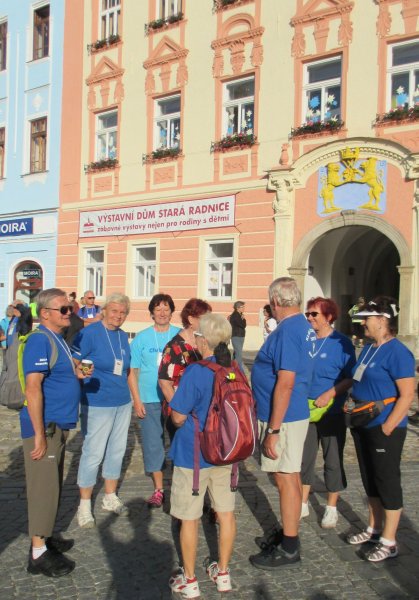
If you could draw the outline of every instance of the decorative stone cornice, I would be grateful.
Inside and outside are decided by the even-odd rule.
[[[354,1],[343,1],[342,3],[322,9],[318,11],[313,11],[293,17],[290,21],[291,26],[295,27],[301,24],[311,24],[319,19],[334,17],[345,14],[351,12],[354,6]]]
[[[181,60],[186,58],[190,50],[184,49],[180,50],[151,59],[144,61],[143,65],[145,69],[148,69],[160,66],[166,64]]]
[[[263,34],[265,30],[265,27],[260,26],[238,34],[233,34],[221,39],[214,40],[211,44],[212,49],[215,50],[219,48],[223,49],[225,48],[229,48],[238,42],[243,42],[249,41],[256,38],[260,38]]]
[[[96,66],[92,73],[86,80],[86,84],[90,86],[94,84],[100,83],[104,81],[109,80],[121,78],[125,71],[123,68],[119,68],[112,60],[107,57],[103,57]]]

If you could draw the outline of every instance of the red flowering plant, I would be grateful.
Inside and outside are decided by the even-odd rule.
[[[211,144],[211,151],[221,151],[230,148],[239,146],[240,147],[251,146],[255,144],[258,138],[252,133],[246,132],[241,132],[225,136],[218,141]]]

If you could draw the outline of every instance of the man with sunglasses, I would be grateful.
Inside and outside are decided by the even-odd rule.
[[[95,296],[93,290],[89,290],[84,292],[84,306],[81,307],[77,313],[79,317],[83,319],[85,326],[98,321],[102,320],[101,310],[100,306],[95,303]]]
[[[40,321],[39,331],[30,334],[26,342],[23,354],[23,367],[25,378],[25,404],[20,413],[20,419],[25,467],[29,530],[31,544],[27,569],[29,573],[57,577],[70,573],[76,564],[62,554],[73,546],[73,541],[53,536],[62,484],[65,446],[68,430],[76,427],[80,395],[79,379],[85,378],[81,369],[75,369],[70,350],[61,333],[69,324],[72,307],[68,305],[66,293],[59,289],[53,288],[42,291],[37,298],[37,311]]]

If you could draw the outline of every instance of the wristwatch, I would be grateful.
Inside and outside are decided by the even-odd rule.
[[[268,427],[266,431],[267,434],[278,434],[280,433],[280,429],[274,429],[270,427]]]

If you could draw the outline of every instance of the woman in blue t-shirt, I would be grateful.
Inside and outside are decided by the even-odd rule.
[[[369,513],[369,523],[366,530],[349,536],[347,541],[351,544],[375,543],[374,547],[365,553],[365,558],[370,561],[377,562],[397,556],[396,534],[403,506],[400,469],[401,454],[406,436],[407,414],[414,396],[414,383],[415,361],[412,353],[399,341],[394,337],[396,329],[396,320],[399,310],[395,299],[385,296],[379,296],[364,306],[355,316],[361,317],[365,332],[365,336],[373,340],[372,344],[366,345],[359,357],[353,371],[353,400],[356,404],[388,400],[381,413],[363,426],[351,428],[358,459],[363,484],[368,497]]]
[[[301,518],[309,515],[308,500],[311,486],[314,480],[315,465],[319,442],[322,447],[324,463],[324,479],[328,494],[326,508],[320,525],[326,529],[335,527],[338,519],[337,506],[339,494],[347,485],[343,462],[344,449],[346,438],[346,428],[344,415],[342,410],[347,390],[352,386],[352,369],[355,363],[355,353],[353,345],[347,337],[333,329],[332,325],[338,317],[338,306],[331,298],[316,297],[308,301],[305,316],[316,333],[316,339],[310,352],[313,362],[313,375],[309,391],[309,399],[314,400],[314,406],[321,408],[333,403],[326,414],[317,422],[310,422],[305,442],[301,470],[301,477],[303,488]]]
[[[73,355],[76,365],[85,358],[93,362],[94,370],[92,376],[83,381],[80,419],[84,438],[77,480],[80,490],[80,503],[77,515],[79,527],[93,527],[95,522],[91,509],[91,499],[99,467],[103,460],[102,475],[105,481],[105,493],[101,507],[106,511],[120,514],[125,510],[125,506],[116,493],[127,442],[128,431],[132,413],[132,408],[130,392],[134,399],[139,399],[134,373],[130,367],[130,348],[127,334],[121,328],[130,310],[130,302],[127,296],[115,292],[108,297],[102,310],[103,319],[81,330],[73,345]]]

